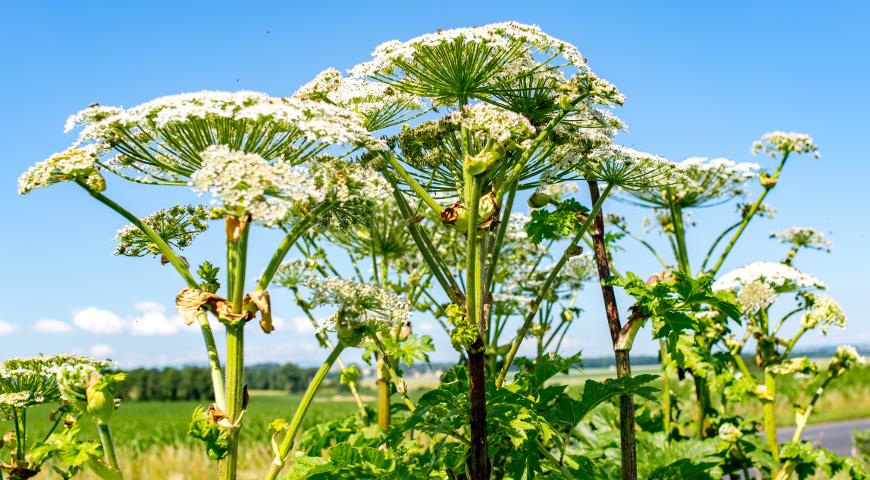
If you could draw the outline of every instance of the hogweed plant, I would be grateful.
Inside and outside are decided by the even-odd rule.
[[[0,478],[5,474],[11,480],[24,480],[40,474],[48,464],[61,478],[70,478],[85,468],[89,468],[101,478],[111,480],[120,478],[120,467],[109,425],[112,413],[117,407],[114,391],[115,384],[123,379],[124,374],[110,372],[111,362],[72,355],[54,355],[7,360],[0,364],[0,416],[12,421],[13,431],[3,436],[0,446]],[[45,409],[34,413],[34,406],[57,405],[49,414],[51,425],[44,436],[35,438],[29,427],[34,414],[45,414]],[[95,421],[100,437],[99,442],[82,439],[80,421]]]
[[[401,478],[416,479],[626,478],[717,478],[755,466],[764,476],[782,478],[822,463],[799,437],[824,388],[862,360],[852,349],[842,348],[825,370],[792,352],[805,332],[844,324],[845,316],[833,300],[817,292],[822,283],[792,267],[799,248],[831,249],[824,237],[810,229],[793,229],[774,236],[791,247],[783,262],[753,264],[720,277],[718,272],[753,218],[773,212],[764,202],[791,156],[818,152],[808,135],[769,133],[754,148],[779,162],[772,174],[755,164],[695,158],[677,163],[614,142],[625,126],[610,110],[625,100],[615,87],[594,74],[577,48],[529,25],[507,22],[437,32],[377,46],[370,60],[343,72],[328,68],[287,98],[251,92],[201,92],[160,98],[129,109],[94,105],[70,117],[66,130],[81,130],[74,145],[27,170],[18,181],[21,194],[62,181],[72,183],[131,223],[118,231],[116,255],[158,259],[182,277],[176,305],[184,321],[201,329],[215,403],[195,410],[188,435],[201,441],[223,480],[236,479],[248,395],[244,382],[245,328],[255,318],[265,333],[273,331],[270,287],[284,287],[311,323],[325,357],[292,416],[269,424],[273,457],[264,478]],[[106,479],[121,475],[109,425],[112,386],[122,378],[97,364],[78,362],[51,376],[66,413],[86,413],[96,421],[102,444],[74,443],[90,453],[63,473],[67,478],[87,465]],[[585,382],[582,394],[572,393],[554,377],[581,366],[579,353],[562,354],[584,309],[579,295],[588,281],[599,283],[618,378]],[[108,196],[105,172],[142,186],[186,187],[213,200],[209,206],[176,205],[139,217]],[[403,367],[428,360],[433,341],[411,327],[420,316],[441,324],[461,358],[433,390],[412,397],[403,378]],[[741,199],[757,180],[763,190],[755,201],[738,206],[739,218],[715,240],[697,274],[690,268],[689,211]],[[815,395],[796,409],[796,438],[779,448],[772,415],[777,379],[789,375],[815,382]],[[328,374],[336,366],[359,411],[303,431],[303,422]],[[605,201],[612,197],[651,209],[674,254],[670,261],[619,217],[605,213]],[[632,376],[630,354],[635,338],[647,323],[661,344],[664,391],[650,385],[655,375]],[[27,452],[26,435],[15,434],[9,469],[37,470],[52,455],[65,461],[72,449],[56,432]],[[619,266],[618,240],[633,237],[661,263],[662,271],[646,280]],[[283,232],[283,239],[259,274],[249,275],[248,246],[253,225]],[[181,253],[218,219],[224,223],[225,251],[193,267]],[[376,371],[377,409],[372,413],[360,393],[360,369],[340,358],[356,347]],[[690,426],[684,421],[670,381],[687,373],[692,377],[698,414]],[[762,403],[767,444],[730,408],[743,398]],[[28,400],[13,389],[0,397],[18,429]],[[796,295],[796,309],[772,323],[771,306],[782,295]],[[620,315],[615,288],[622,288],[635,300],[627,315]],[[824,469],[859,472],[858,467],[828,455]],[[801,328],[794,337],[783,337],[780,327],[800,317]],[[218,352],[212,324],[225,328],[226,351]],[[751,370],[742,354],[753,339],[757,366]],[[74,424],[62,432],[68,440],[78,434]]]

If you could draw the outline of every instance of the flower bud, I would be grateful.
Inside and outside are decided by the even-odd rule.
[[[466,171],[472,175],[480,175],[488,170],[505,155],[503,147],[497,146],[495,147],[487,149],[474,156],[468,155],[466,154],[464,161],[464,167]]]
[[[115,408],[112,385],[104,379],[103,375],[95,372],[90,377],[86,391],[87,405],[86,410],[97,419],[97,423],[108,423]]]
[[[535,209],[542,208],[546,206],[552,202],[552,198],[548,195],[538,192],[534,192],[529,198],[528,203],[529,207]]]
[[[777,176],[769,176],[762,172],[759,177],[760,184],[767,189],[772,188],[776,185],[778,180]]]
[[[718,434],[721,439],[725,441],[730,443],[735,442],[741,438],[743,434],[737,427],[730,423],[724,423],[720,426]]]

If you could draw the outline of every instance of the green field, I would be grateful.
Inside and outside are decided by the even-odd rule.
[[[200,445],[187,437],[188,424],[197,402],[189,401],[165,402],[152,401],[134,402],[124,402],[113,418],[112,427],[116,443],[126,461],[124,466],[128,478],[164,478],[176,480],[191,478],[210,478],[210,466]],[[269,437],[266,424],[278,417],[290,418],[301,396],[297,394],[254,391],[251,396],[242,436],[243,462],[245,466],[239,478],[258,478],[270,460]],[[870,365],[849,372],[832,386],[817,407],[811,423],[866,417],[870,416]],[[344,391],[331,386],[321,391],[308,414],[305,425],[349,414],[357,410],[356,405]],[[785,395],[777,405],[777,425],[785,426],[793,423],[792,402],[805,394],[806,388],[799,380],[782,381],[780,389]],[[585,381],[589,379],[600,380],[614,376],[614,372],[607,369],[590,369],[556,377],[555,381],[568,385],[570,390],[581,392]],[[47,431],[50,406],[35,409],[29,417],[31,423],[30,438],[39,438]],[[422,375],[409,380],[413,398],[438,382],[434,375]],[[361,391],[363,398],[373,406],[370,382],[363,382]],[[751,403],[741,407],[741,412],[750,415],[759,415],[758,406]],[[92,424],[85,419],[83,431],[86,436],[96,439],[97,435]],[[659,372],[656,366],[634,368],[634,374]],[[0,430],[5,431],[12,427],[7,422],[0,422]],[[688,395],[690,391],[686,388],[678,390],[681,395]],[[690,382],[683,382],[683,387],[688,387]]]

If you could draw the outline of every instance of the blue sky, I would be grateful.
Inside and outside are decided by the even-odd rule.
[[[779,260],[783,250],[766,235],[793,225],[812,226],[832,234],[833,254],[805,253],[797,264],[824,280],[850,316],[847,330],[808,337],[807,344],[870,343],[866,274],[870,259],[866,188],[870,167],[866,157],[870,30],[870,5],[856,2],[493,2],[0,2],[0,152],[0,216],[4,224],[0,238],[0,358],[64,350],[110,356],[125,366],[198,362],[203,356],[199,336],[177,325],[171,302],[181,286],[172,272],[153,261],[112,257],[112,236],[124,222],[70,185],[61,185],[20,197],[15,192],[16,177],[29,165],[66,146],[73,138],[62,133],[65,117],[92,103],[131,106],[161,95],[200,90],[255,90],[286,96],[327,66],[344,69],[366,59],[377,44],[444,28],[511,20],[540,25],[546,32],[576,44],[598,74],[615,83],[628,98],[618,113],[631,127],[621,142],[677,160],[690,156],[722,156],[749,162],[749,147],[762,133],[773,130],[805,131],[816,137],[822,159],[800,158],[790,164],[769,200],[780,212],[774,220],[756,220],[725,270],[756,260]],[[247,361],[292,361],[313,365],[322,357],[286,295],[274,293],[276,309],[284,327],[270,337],[252,333]],[[569,334],[570,346],[592,356],[610,353],[598,292],[590,287],[581,299],[586,313]],[[196,201],[190,193],[166,189],[136,189],[115,180],[109,187],[113,197],[142,215],[179,200]],[[699,211],[689,240],[703,246],[730,217],[731,206]],[[656,266],[637,245],[626,242],[618,267],[647,276]],[[278,240],[275,234],[259,231],[253,241],[253,268],[261,268]],[[215,228],[191,253],[192,259],[219,258],[220,233]],[[454,356],[444,337],[422,321],[417,330],[436,333],[440,361]],[[625,213],[638,230],[641,211],[613,202],[607,207]],[[654,343],[647,340],[636,342],[638,353],[654,353]]]

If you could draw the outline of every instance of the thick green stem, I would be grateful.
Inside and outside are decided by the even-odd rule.
[[[117,472],[120,479],[120,466],[114,444],[109,424],[108,423],[98,422],[97,426],[101,442],[103,447],[105,460],[108,465]]]
[[[236,427],[230,431],[230,447],[221,472],[221,480],[235,480],[237,475],[239,438],[241,429],[239,422],[244,408],[244,331],[245,323],[241,321],[227,326],[226,331],[227,364],[226,379],[226,413]],[[236,218],[239,232],[228,216],[227,227],[227,244],[230,251],[234,252],[228,270],[228,275],[232,280],[228,290],[231,294],[232,310],[234,314],[241,314],[243,306],[247,248],[250,221],[249,217]]]
[[[23,462],[25,457],[25,449],[26,435],[23,434],[24,430],[22,423],[21,416],[19,416],[17,407],[12,409],[13,419],[12,418],[16,441],[16,450],[15,459],[19,462]]]
[[[702,375],[692,372],[695,387],[696,403],[695,431],[698,439],[704,439],[706,436],[706,419],[710,406],[709,389],[707,379]]]
[[[382,355],[377,355],[376,369],[377,381],[376,379],[377,391],[377,412],[378,424],[381,428],[385,429],[390,426],[390,408],[391,404],[390,399],[390,391],[389,374],[384,360]]]
[[[776,461],[779,462],[779,453],[775,419],[774,412],[775,408],[776,386],[776,381],[774,375],[767,369],[765,369],[764,377],[765,383],[765,394],[766,398],[763,401],[763,412],[765,436],[771,454]]]
[[[608,185],[594,204],[586,219],[554,267],[537,293],[535,299],[530,306],[530,310],[527,314],[522,325],[512,343],[511,348],[505,358],[504,364],[495,382],[496,387],[500,388],[504,382],[512,362],[516,355],[522,342],[531,326],[539,307],[553,282],[570,256],[573,245],[579,242],[590,226],[600,210],[603,203],[612,189],[612,185]]]
[[[275,480],[282,469],[289,454],[293,446],[297,433],[308,410],[318,390],[329,371],[345,347],[341,342],[332,351],[313,378],[302,398],[287,429],[281,444],[266,476],[266,480]]]
[[[669,199],[669,206],[672,218],[673,225],[677,248],[677,258],[680,269],[683,273],[690,274],[690,265],[687,251],[687,247],[685,235],[685,229],[681,207]]]
[[[483,339],[486,328],[482,310],[482,252],[478,233],[479,207],[481,192],[480,179],[466,172],[465,195],[465,203],[469,212],[466,251],[466,311],[469,319],[473,319],[478,327],[478,337],[468,350],[469,387],[470,405],[470,437],[471,445],[467,464],[470,474],[470,480],[486,480],[490,479],[491,467],[488,450],[485,380],[485,347]]]
[[[243,406],[244,376],[244,323],[227,327],[226,336],[227,369],[226,374],[226,413],[234,423],[240,416]],[[236,476],[238,457],[239,428],[230,431],[230,449],[221,470],[221,480],[234,480]]]
[[[662,405],[663,427],[666,437],[670,440],[671,430],[672,408],[672,404],[669,369],[670,371],[671,361],[664,338],[659,341],[660,354],[662,362],[663,380]]]

